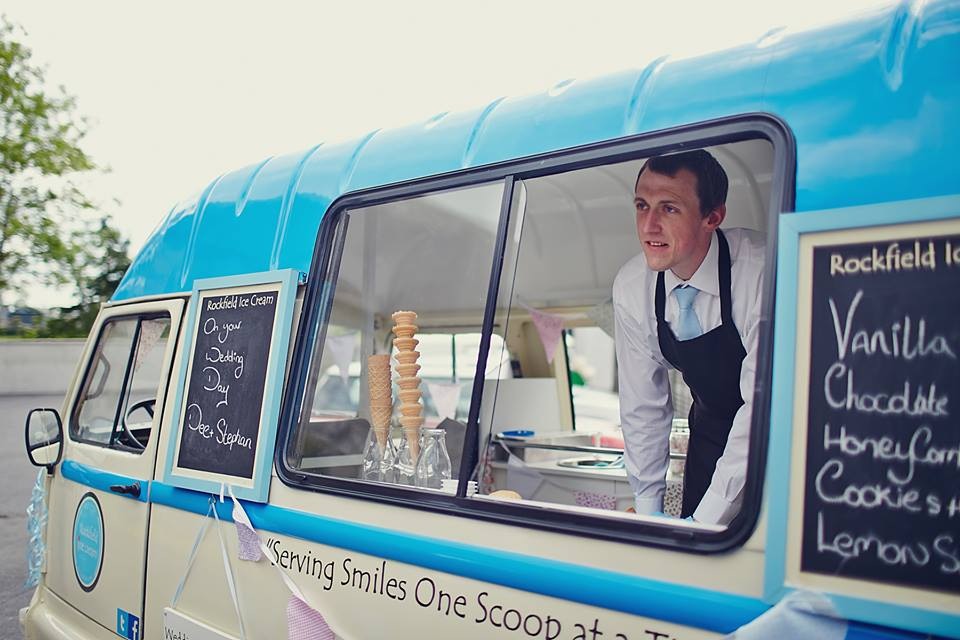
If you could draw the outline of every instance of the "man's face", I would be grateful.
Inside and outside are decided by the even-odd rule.
[[[642,172],[637,182],[635,194],[636,222],[639,239],[649,267],[656,271],[672,270],[680,279],[687,280],[695,273],[706,254],[713,233],[725,217],[725,208],[723,204],[706,216],[701,215],[696,176],[688,170],[682,169],[673,177],[657,173],[648,168]]]

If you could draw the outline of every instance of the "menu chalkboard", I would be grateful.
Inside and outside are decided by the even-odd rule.
[[[960,593],[960,234],[816,246],[812,252],[811,313],[804,497],[801,542],[801,571]]]
[[[180,441],[178,463],[180,467],[244,478],[252,478],[260,424],[265,381],[279,294],[279,288],[249,293],[201,296],[191,371],[187,386],[184,416]]]
[[[170,440],[164,471],[164,481],[175,486],[202,491],[218,492],[228,484],[236,497],[262,502],[268,499],[277,428],[299,272],[286,270],[195,280],[186,322],[184,351],[176,387],[174,435]]]

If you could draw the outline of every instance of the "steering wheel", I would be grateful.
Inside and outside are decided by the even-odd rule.
[[[152,420],[154,414],[154,410],[156,402],[156,398],[150,398],[136,402],[130,406],[120,422],[125,435],[136,449],[144,450],[146,446],[145,443],[140,442],[133,433],[128,424],[129,417],[137,411],[141,409],[145,410]]]

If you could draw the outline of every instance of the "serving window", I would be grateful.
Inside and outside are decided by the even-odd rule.
[[[504,182],[490,184],[448,191],[345,211],[339,219],[335,235],[335,256],[330,268],[334,284],[325,323],[315,346],[304,412],[286,454],[289,466],[310,476],[380,482],[376,474],[362,472],[364,455],[370,453],[371,428],[385,400],[371,396],[371,361],[388,362],[388,417],[392,439],[399,440],[401,408],[392,315],[397,310],[415,310],[417,327],[411,363],[419,369],[412,375],[423,428],[443,427],[451,463],[458,471],[479,352],[484,309],[500,213]],[[503,342],[494,340],[490,349],[498,354],[490,362],[501,356]]]
[[[669,420],[664,435],[664,517],[632,514],[636,495],[625,468],[612,286],[618,274],[641,250],[636,227],[634,191],[638,173],[649,156],[701,147],[715,157],[728,176],[727,216],[720,229],[747,228],[770,243],[775,236],[775,213],[792,206],[789,143],[766,119],[762,124],[743,122],[697,146],[695,131],[660,140],[639,142],[488,171],[494,179],[485,184],[450,188],[450,178],[431,191],[429,182],[412,189],[349,199],[332,212],[317,253],[318,280],[300,339],[311,343],[310,357],[301,363],[303,399],[288,430],[283,456],[285,480],[319,489],[405,503],[460,514],[566,531],[574,518],[578,532],[594,531],[597,536],[670,544],[683,529],[684,548],[696,547],[697,538],[728,541],[700,548],[729,548],[731,535],[725,526],[698,525],[665,516],[679,516],[693,396],[676,370],[666,372]],[[445,483],[423,484],[409,474],[376,472],[369,449],[411,449],[410,424],[422,427],[416,454],[433,446],[428,430],[442,430],[451,462]],[[762,450],[769,407],[761,391],[755,398],[744,486],[747,534],[759,509]],[[771,351],[766,334],[758,338],[757,370],[766,371]],[[763,321],[770,316],[772,286],[757,293]],[[388,391],[375,391],[384,361],[389,362]],[[383,394],[390,398],[389,425],[384,432]],[[411,376],[418,377],[417,394],[409,394]],[[421,405],[410,421],[409,403]]]
[[[483,395],[490,411],[481,411],[480,431],[483,442],[481,495],[520,497],[519,502],[560,509],[577,508],[621,514],[635,510],[635,494],[624,459],[625,438],[621,425],[621,380],[618,375],[617,346],[613,302],[614,279],[641,250],[634,211],[634,188],[646,158],[639,159],[527,179],[520,184],[525,197],[512,210],[496,312],[512,353],[523,355],[517,367],[523,375],[500,381]],[[727,215],[720,229],[750,229],[762,237],[767,231],[767,210],[770,202],[773,148],[766,140],[752,140],[705,148],[719,162],[728,176]],[[677,369],[668,366],[664,372],[669,417],[658,445],[668,449],[664,458],[663,515],[680,517],[693,395]],[[642,308],[654,316],[652,297]]]

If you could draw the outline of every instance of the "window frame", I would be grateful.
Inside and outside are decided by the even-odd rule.
[[[123,411],[121,407],[128,395],[133,373],[132,366],[141,336],[141,328],[144,321],[166,318],[170,322],[168,340],[173,339],[174,321],[171,312],[164,310],[158,310],[149,312],[120,314],[105,317],[99,327],[96,340],[84,366],[84,373],[71,409],[67,431],[67,435],[72,442],[133,454],[140,457],[148,448],[138,449],[117,443],[118,424]],[[114,422],[109,441],[103,442],[79,437],[79,413],[86,398],[84,397],[92,377],[96,372],[96,363],[99,359],[101,345],[107,325],[132,319],[137,321],[131,344],[131,349],[126,360],[121,393],[117,402],[117,410],[114,416]],[[155,409],[155,413],[160,413],[159,404]],[[158,388],[158,392],[162,390],[162,384]],[[155,435],[151,433],[151,441]]]
[[[773,114],[757,112],[723,118],[510,160],[499,163],[344,194],[333,201],[323,215],[317,237],[282,408],[275,460],[277,474],[284,484],[299,489],[351,497],[509,525],[695,553],[718,553],[743,545],[753,533],[760,515],[769,426],[778,223],[779,215],[793,211],[796,174],[796,142],[787,124]],[[484,312],[477,372],[485,370],[503,267],[515,185],[523,180],[684,150],[730,143],[750,139],[764,139],[774,148],[766,237],[767,276],[764,285],[758,352],[767,356],[758,360],[743,506],[739,514],[723,532],[703,531],[661,523],[623,520],[527,506],[520,502],[506,504],[465,498],[465,481],[458,496],[420,492],[403,487],[307,474],[287,466],[286,453],[298,427],[314,352],[325,332],[336,282],[340,249],[334,241],[344,212],[457,188],[504,182],[500,215]],[[476,440],[484,376],[475,372],[460,479],[468,478],[479,457],[479,447],[466,447]]]

